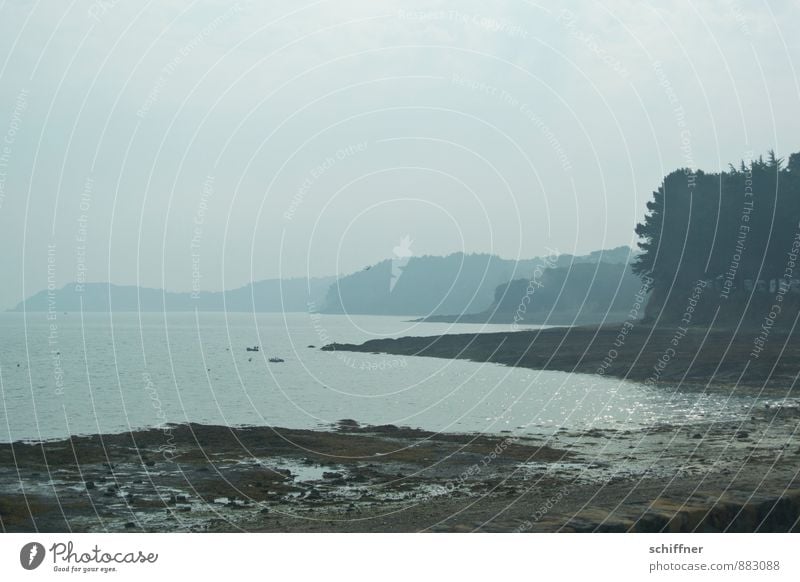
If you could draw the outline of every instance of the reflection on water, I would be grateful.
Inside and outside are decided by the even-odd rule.
[[[69,435],[112,432],[184,422],[230,425],[271,425],[298,428],[326,427],[344,418],[367,424],[393,424],[455,432],[551,433],[560,428],[632,428],[662,422],[677,422],[728,415],[724,399],[705,395],[673,393],[607,378],[439,359],[319,351],[326,342],[358,342],[381,337],[509,330],[508,326],[459,324],[412,323],[401,317],[300,314],[146,313],[97,314],[59,313],[55,331],[44,313],[23,314],[0,314],[0,441],[62,438]],[[247,351],[245,347],[257,345],[261,351]],[[285,361],[271,364],[269,357]]]

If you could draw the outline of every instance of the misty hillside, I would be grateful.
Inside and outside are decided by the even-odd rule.
[[[318,303],[323,300],[328,288],[335,279],[329,277],[309,279],[302,278],[279,280],[275,279],[256,282],[236,289],[223,292],[201,292],[195,296],[190,293],[165,292],[159,289],[124,286],[102,283],[84,283],[82,292],[77,291],[73,283],[55,291],[52,298],[45,289],[19,304],[12,311],[49,311],[51,304],[54,311],[79,311],[83,299],[83,311],[115,311],[192,311],[196,309],[203,311],[255,311],[262,312],[307,311],[309,302]]]
[[[493,303],[483,312],[425,318],[429,321],[472,323],[492,323],[545,324],[557,325],[598,323],[624,320],[636,302],[636,297],[643,285],[628,263],[584,263],[576,262],[570,266],[544,269],[526,278],[515,279],[496,288]]]
[[[325,313],[336,313],[419,316],[449,314],[479,313],[494,305],[497,287],[504,287],[513,279],[525,277],[545,261],[542,257],[518,261],[503,259],[493,255],[456,253],[445,257],[427,256],[388,260],[341,278],[329,277],[306,279],[264,280],[223,292],[201,292],[195,295],[187,292],[165,292],[158,289],[100,283],[85,283],[81,292],[74,284],[67,285],[50,295],[45,289],[17,305],[12,311],[48,311],[51,307],[56,311],[79,311],[83,300],[83,311],[117,311],[221,311],[292,312],[313,310]],[[632,251],[627,246],[609,250],[593,252],[584,256],[560,255],[549,263],[557,265],[610,263],[625,264],[630,261]]]
[[[617,263],[601,263],[597,265],[589,264],[576,264],[569,267],[561,267],[545,270],[537,284],[531,285],[529,279],[518,279],[497,288],[494,305],[488,311],[493,312],[495,320],[500,315],[504,321],[516,321],[521,324],[527,323],[532,324],[597,323],[603,321],[616,321],[624,319],[635,303],[636,296],[642,288],[642,282],[629,265]],[[523,305],[523,299],[529,297]]]
[[[429,256],[413,257],[404,261],[400,259],[386,260],[370,268],[339,279],[336,285],[331,286],[326,299],[324,311],[328,313],[399,315],[419,315],[423,316],[482,312],[494,304],[497,286],[504,286],[511,280],[526,276],[544,262],[543,257],[518,261],[503,259],[493,255],[456,253],[445,257]],[[625,265],[632,259],[632,250],[625,246],[606,251],[597,251],[585,256],[561,255],[551,263],[556,265],[610,263]]]

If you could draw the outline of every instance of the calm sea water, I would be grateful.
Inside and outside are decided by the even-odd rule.
[[[442,431],[550,434],[559,428],[628,428],[730,414],[731,405],[720,398],[670,392],[606,378],[440,359],[323,352],[317,348],[328,342],[361,342],[373,338],[505,330],[499,325],[411,323],[400,317],[318,315],[305,314],[181,313],[58,314],[54,322],[42,314],[0,314],[0,441],[53,439],[75,434],[109,433],[186,421],[227,425],[267,425],[300,428],[322,428],[346,418],[369,424],[396,424]],[[269,363],[268,357],[282,357],[284,363]],[[252,345],[261,345],[261,352],[245,351]]]

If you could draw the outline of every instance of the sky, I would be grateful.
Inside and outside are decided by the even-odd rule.
[[[407,236],[413,255],[485,252],[508,258],[528,258],[554,251],[578,254],[637,242],[633,230],[664,175],[680,166],[715,171],[773,148],[782,156],[800,150],[800,40],[794,30],[800,11],[793,1],[568,2],[437,0],[238,1],[0,0],[0,243],[2,247],[1,310],[47,287],[78,281],[107,281],[180,291],[230,289],[265,278],[345,274],[386,259]]]

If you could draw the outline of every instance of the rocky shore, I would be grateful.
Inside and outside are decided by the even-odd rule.
[[[3,531],[161,531],[392,532],[433,531],[798,531],[800,514],[800,450],[794,439],[800,413],[796,401],[755,408],[739,421],[664,426],[634,431],[560,432],[544,441],[512,434],[493,436],[439,434],[392,426],[365,427],[348,420],[327,431],[185,425],[114,435],[77,437],[61,442],[0,444],[0,523]]]
[[[703,327],[649,327],[635,321],[605,326],[563,327],[514,332],[465,334],[371,340],[361,344],[331,344],[321,349],[326,350],[459,359],[530,368],[603,375],[668,386],[680,385],[683,390],[697,388],[719,391],[737,390],[742,394],[785,396],[790,394],[800,369],[800,332],[774,328],[763,342],[763,329],[710,329]]]

